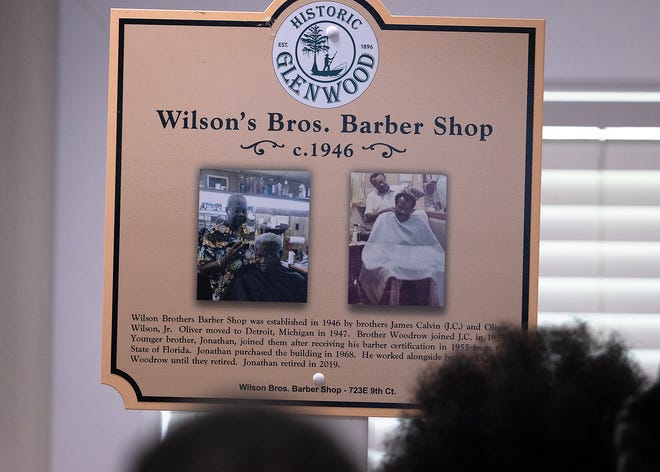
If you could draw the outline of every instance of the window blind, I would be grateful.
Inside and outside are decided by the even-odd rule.
[[[624,133],[594,134],[587,127],[581,135],[580,128],[570,128],[571,133],[562,133],[562,127],[544,130],[539,268],[539,327],[582,320],[600,333],[617,332],[630,348],[633,355],[651,378],[656,378],[660,364],[660,133],[657,128],[636,129],[627,140]]]

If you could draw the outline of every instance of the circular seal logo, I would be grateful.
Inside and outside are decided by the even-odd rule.
[[[375,35],[370,25],[360,13],[342,4],[333,2],[315,2],[301,7],[293,12],[282,22],[275,37],[272,56],[275,73],[282,87],[294,98],[304,104],[319,108],[333,108],[348,104],[360,96],[369,86],[376,72],[378,64],[378,46]]]

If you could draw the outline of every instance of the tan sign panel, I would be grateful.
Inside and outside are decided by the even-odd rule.
[[[310,2],[276,1],[263,13],[112,10],[110,61],[104,326],[102,381],[119,390],[128,408],[191,409],[217,402],[230,403],[247,399],[326,414],[389,416],[415,407],[410,396],[420,371],[461,352],[490,349],[502,323],[534,328],[536,321],[544,23],[539,20],[507,20],[393,16],[377,1]]]

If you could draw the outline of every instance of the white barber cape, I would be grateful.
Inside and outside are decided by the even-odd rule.
[[[393,212],[382,213],[377,219],[362,253],[363,264],[359,277],[360,284],[370,303],[377,304],[380,300],[390,278],[400,281],[407,280],[419,280],[428,278],[432,279],[430,299],[433,305],[444,306],[444,289],[445,255],[444,250],[431,230],[426,214],[422,211],[416,211],[405,222],[400,222]]]

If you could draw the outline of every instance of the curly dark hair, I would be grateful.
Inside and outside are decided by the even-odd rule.
[[[599,340],[582,324],[569,327],[546,328],[532,331],[506,326],[498,334],[498,344],[488,352],[462,354],[428,371],[421,378],[416,397],[421,411],[404,421],[396,433],[387,443],[387,454],[381,467],[381,472],[455,471],[459,472],[511,470],[603,472],[615,470],[616,461],[612,438],[615,419],[625,399],[641,390],[646,382],[639,366],[630,359],[626,348],[618,338]]]
[[[660,470],[660,383],[656,383],[653,387],[627,399],[617,419],[614,441],[618,457],[618,472],[656,472]]]

